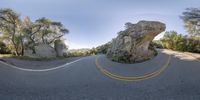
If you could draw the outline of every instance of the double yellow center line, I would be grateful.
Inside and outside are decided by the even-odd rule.
[[[113,79],[124,81],[140,81],[149,79],[157,76],[161,74],[168,66],[170,62],[171,58],[171,56],[169,55],[167,60],[165,64],[163,65],[157,70],[153,72],[146,74],[145,74],[141,76],[132,76],[126,77],[128,76],[123,76],[112,73],[105,69],[100,65],[98,61],[99,57],[96,57],[95,63],[97,68],[101,73]]]

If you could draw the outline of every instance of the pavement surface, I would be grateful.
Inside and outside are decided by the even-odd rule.
[[[41,72],[21,70],[0,62],[0,100],[199,100],[200,96],[200,61],[194,57],[184,53],[171,51],[167,50],[159,50],[159,55],[151,60],[143,63],[131,64],[122,64],[110,61],[103,55],[85,57],[79,60],[54,70],[45,71]],[[126,81],[114,79],[107,76],[102,73],[97,67],[95,61],[98,56],[99,58],[98,62],[101,66],[107,70],[111,71],[111,72],[126,76],[141,75],[158,69],[163,66],[163,63],[165,63],[169,54],[171,57],[169,64],[165,70],[161,73],[155,77],[140,81]]]
[[[7,63],[21,68],[32,69],[43,69],[52,68],[63,65],[64,64],[74,61],[81,58],[82,57],[77,57],[65,58],[55,59],[42,61],[32,60],[25,60],[9,57],[0,57],[0,61],[1,59],[2,61]]]

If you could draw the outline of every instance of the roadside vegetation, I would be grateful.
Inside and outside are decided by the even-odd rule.
[[[154,41],[154,45],[159,48],[164,48],[179,51],[185,51],[189,52],[200,53],[200,9],[196,8],[187,8],[185,12],[182,13],[182,16],[180,16],[184,23],[184,27],[188,33],[188,35],[184,35],[180,34],[175,31],[169,31],[165,32],[164,36],[160,40]]]
[[[154,46],[158,48],[162,48],[169,49],[177,51],[185,51],[189,52],[200,53],[200,38],[195,37],[191,37],[186,35],[185,36],[174,31],[168,31],[170,32],[165,32],[164,37],[159,40],[153,42]]]
[[[159,40],[155,40],[151,43],[155,46],[153,47],[160,48],[169,49],[177,51],[192,52],[196,53],[200,53],[200,9],[196,8],[187,8],[182,14],[180,17],[183,21],[184,22],[184,26],[185,30],[189,33],[186,35],[184,35],[175,31],[166,31],[163,37]],[[97,52],[100,53],[106,54],[108,49],[111,47],[111,42],[109,42],[105,44],[97,47]]]
[[[80,49],[68,50],[65,54],[64,52],[64,57],[74,57],[83,56],[87,56],[96,55],[97,53],[97,49],[95,48],[91,48],[93,49]]]
[[[98,54],[106,54],[108,50],[111,46],[112,41],[111,43],[111,41],[107,43],[99,46],[97,47],[96,48]]]
[[[4,42],[0,41],[0,54],[10,54],[11,52]]]
[[[21,19],[20,14],[16,12],[11,9],[0,9],[0,45],[1,45],[0,49],[0,53],[11,53],[17,56],[23,56],[24,54],[24,50],[28,48],[28,49],[32,50],[32,53],[35,54],[35,46],[42,43],[44,44],[53,45],[54,41],[58,39],[61,39],[65,34],[69,32],[69,30],[65,28],[63,24],[61,22],[53,21],[47,18],[43,17],[38,19],[34,21],[30,21],[32,20],[28,17],[23,18],[25,19]]]
[[[24,50],[27,48],[31,49],[33,54],[34,52],[35,54],[35,46],[41,43],[49,44],[50,45],[54,45],[53,42],[57,39],[59,39],[69,32],[69,30],[65,28],[63,24],[61,22],[53,21],[47,18],[42,17],[34,21],[33,21],[28,17],[23,18],[25,19],[21,19],[20,14],[16,12],[11,9],[0,9],[0,54],[7,54],[11,56],[10,54],[16,55],[12,57],[16,57],[20,59],[28,59],[30,58],[24,56]],[[187,8],[182,14],[180,17],[183,21],[185,30],[189,33],[186,35],[181,34],[174,31],[169,31],[165,32],[164,37],[159,40],[153,41],[153,45],[158,48],[163,48],[180,51],[186,51],[191,52],[200,53],[200,9],[196,8]],[[107,43],[99,46],[95,48],[89,49],[68,50],[64,55],[64,57],[68,57],[87,56],[99,54],[106,54],[111,45],[111,41]],[[17,57],[17,56],[21,56],[22,57]]]

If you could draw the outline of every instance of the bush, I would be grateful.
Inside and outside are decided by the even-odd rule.
[[[64,57],[72,57],[85,56],[96,55],[97,53],[95,48],[91,49],[82,49],[70,50],[64,53]]]
[[[191,38],[187,38],[187,40],[185,44],[186,44],[186,51],[198,53],[200,53],[200,40],[198,39]]]
[[[152,45],[156,48],[158,48],[162,49],[163,48],[162,44],[160,40],[154,40],[152,43]]]
[[[0,42],[0,54],[10,54],[10,51],[4,42]]]
[[[181,35],[174,31],[168,31],[170,32],[166,32],[164,36],[160,41],[161,44],[163,48],[174,50],[181,51],[186,51],[191,52],[200,53],[200,39],[195,37],[190,37]],[[156,45],[158,45],[157,43]]]
[[[112,43],[110,42],[107,43],[100,46],[96,47],[97,53],[106,54],[108,50],[111,46]]]

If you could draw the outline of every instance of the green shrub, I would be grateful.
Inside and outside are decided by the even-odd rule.
[[[165,33],[163,38],[160,41],[161,44],[163,48],[174,50],[181,51],[186,51],[191,52],[200,53],[200,39],[195,37],[190,37],[181,35],[174,31],[170,31]],[[156,45],[158,45],[157,43]]]
[[[96,50],[97,53],[106,54],[109,48],[111,48],[111,44],[113,43],[109,42],[108,43],[101,45],[97,47],[96,48],[97,52]]]
[[[74,50],[70,50],[64,53],[64,57],[72,57],[85,56],[96,55],[97,53],[95,48],[91,49],[80,49]]]
[[[163,48],[162,44],[160,40],[154,40],[152,43],[152,45],[156,48],[158,48],[162,49]]]
[[[4,42],[0,42],[0,54],[10,54],[11,52],[10,51]]]

